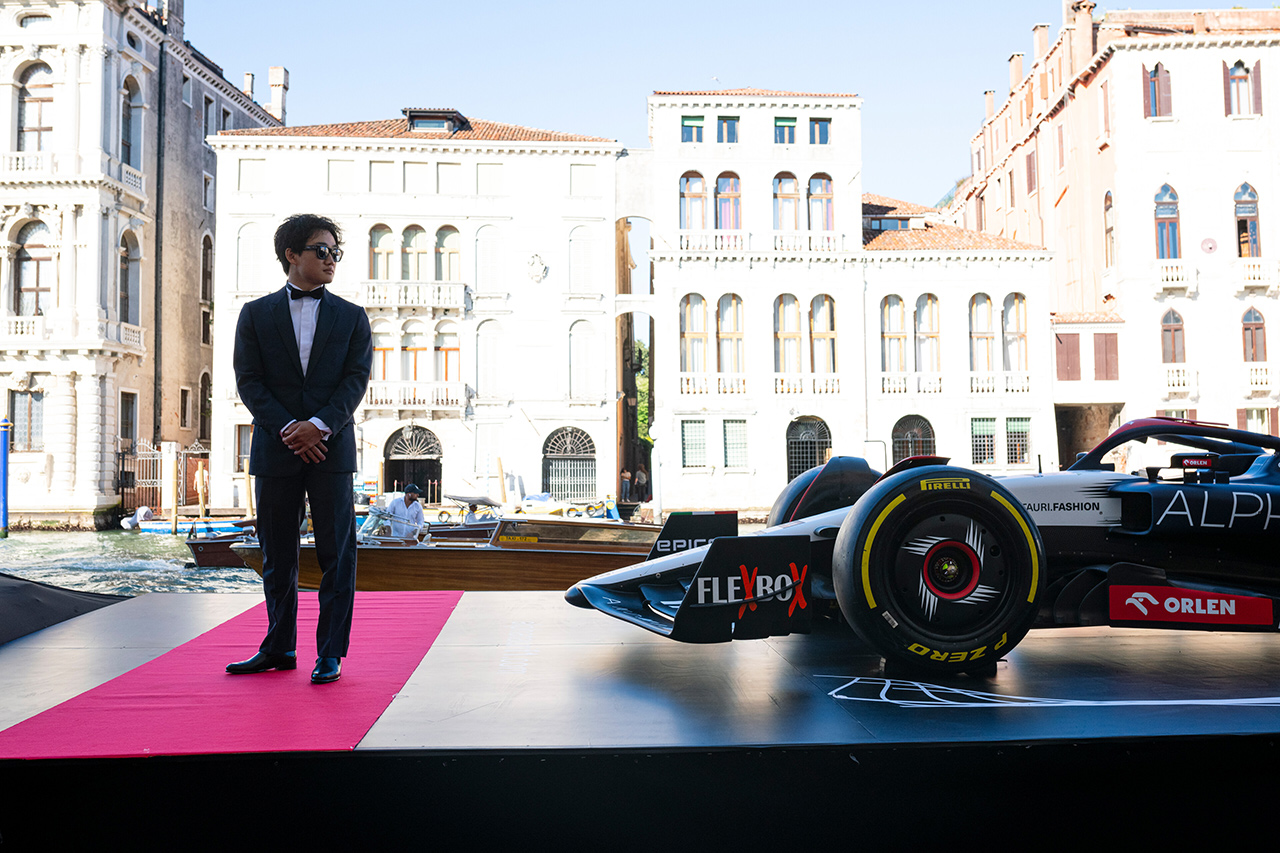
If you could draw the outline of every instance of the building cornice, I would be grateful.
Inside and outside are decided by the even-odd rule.
[[[513,141],[501,141],[399,140],[386,138],[257,136],[238,134],[232,136],[210,136],[210,145],[217,150],[243,151],[296,150],[361,152],[419,152],[439,154],[458,154],[471,153],[491,155],[531,154],[611,157],[615,158],[623,149],[622,143],[607,143],[553,142],[533,143]]]

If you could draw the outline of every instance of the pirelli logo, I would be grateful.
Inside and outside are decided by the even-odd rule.
[[[920,481],[921,491],[940,490],[949,490],[962,489],[967,490],[971,488],[969,478],[955,477],[948,478],[924,479]]]

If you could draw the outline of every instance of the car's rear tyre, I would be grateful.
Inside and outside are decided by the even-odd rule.
[[[992,662],[1022,640],[1035,618],[1044,575],[1044,551],[1035,525],[1017,500],[991,478],[963,469],[932,466],[903,472],[878,483],[854,506],[842,525],[833,554],[833,581],[840,608],[858,634],[890,661],[938,672],[989,671]]]

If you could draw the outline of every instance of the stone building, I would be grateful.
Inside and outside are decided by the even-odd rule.
[[[473,117],[453,109],[407,108],[399,118],[369,122],[222,132],[213,141],[224,178],[217,192],[219,227],[229,245],[216,266],[214,403],[213,498],[218,505],[247,505],[244,476],[252,420],[238,398],[231,362],[236,319],[244,302],[282,287],[286,277],[274,255],[272,236],[281,219],[295,212],[321,212],[344,230],[344,256],[331,290],[366,307],[372,324],[374,372],[356,423],[361,470],[357,479],[382,492],[416,482],[430,502],[446,493],[512,495],[545,491],[579,502],[615,492],[618,371],[614,360],[616,171],[622,145],[601,138],[527,128]]]
[[[0,384],[5,390],[5,412],[13,423],[10,504],[14,524],[50,521],[86,526],[115,523],[118,454],[142,441],[172,441],[186,447],[210,437],[212,269],[217,248],[214,215],[217,161],[205,137],[222,129],[279,124],[283,117],[283,87],[273,115],[223,78],[222,71],[184,39],[181,0],[168,0],[160,8],[128,0],[32,3],[0,1],[0,82],[9,107],[0,110],[0,138],[8,151],[0,156],[0,212],[6,249],[0,264]]]
[[[1280,268],[1274,254],[1280,232],[1268,211],[1280,177],[1275,135],[1280,99],[1266,67],[1280,66],[1280,10],[1112,11],[1095,20],[1093,3],[1066,1],[1063,28],[1051,43],[1048,24],[1034,27],[1034,54],[1025,68],[1022,53],[1011,56],[1008,98],[997,108],[994,91],[986,93],[986,119],[970,141],[973,176],[959,188],[950,215],[956,224],[1054,249],[1052,303],[1055,337],[1055,401],[1064,457],[1087,448],[1119,421],[1158,413],[1224,422],[1274,434],[1279,427],[1276,407],[1280,381],[1270,369],[1265,337],[1267,317],[1280,318]],[[1148,448],[1153,463],[1161,450]]]

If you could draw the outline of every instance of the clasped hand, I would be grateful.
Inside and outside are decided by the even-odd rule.
[[[297,455],[307,462],[319,462],[325,459],[327,448],[322,440],[323,435],[318,427],[309,420],[295,422],[283,430],[282,438],[286,445]]]

